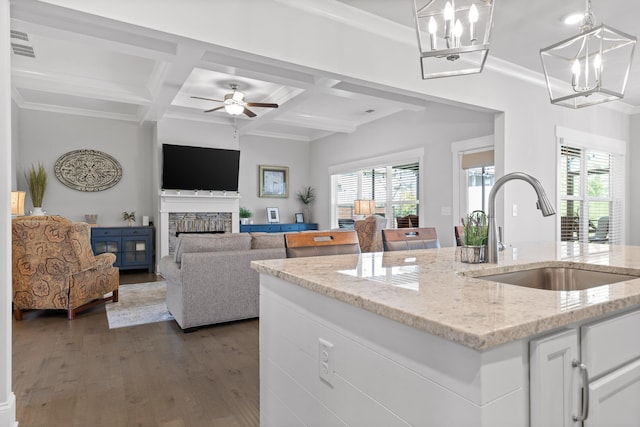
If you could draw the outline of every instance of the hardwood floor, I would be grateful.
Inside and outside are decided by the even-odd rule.
[[[21,322],[13,321],[13,387],[17,401],[17,417],[21,427],[43,426],[114,427],[127,426],[196,427],[201,426],[246,427],[259,425],[259,372],[258,319],[216,325],[185,334],[173,321],[109,330],[104,306],[98,306],[80,314],[72,321],[67,321],[65,311],[27,311]],[[134,273],[120,279],[122,284],[146,282]],[[146,279],[158,279],[153,274]]]

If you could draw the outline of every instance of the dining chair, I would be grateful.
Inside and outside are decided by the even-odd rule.
[[[424,228],[386,229],[382,230],[382,234],[384,251],[393,251],[406,250],[423,249],[440,248],[440,244],[437,235],[436,227],[426,227]]]

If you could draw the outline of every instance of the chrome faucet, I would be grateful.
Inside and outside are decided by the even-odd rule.
[[[488,229],[488,234],[487,245],[488,243],[487,263],[492,263],[497,264],[498,260],[498,247],[495,214],[495,201],[496,195],[500,188],[507,182],[511,180],[518,179],[528,182],[535,189],[538,199],[536,206],[542,211],[543,216],[547,217],[556,213],[549,200],[542,186],[538,180],[530,175],[522,172],[514,172],[505,175],[495,182],[489,194]]]

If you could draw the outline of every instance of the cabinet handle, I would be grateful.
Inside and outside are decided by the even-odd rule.
[[[572,360],[572,367],[576,367],[580,369],[580,372],[582,376],[582,400],[581,415],[573,415],[573,422],[580,422],[584,421],[588,418],[589,412],[589,380],[588,369],[584,364],[577,360]]]

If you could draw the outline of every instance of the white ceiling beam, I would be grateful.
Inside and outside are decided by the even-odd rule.
[[[112,101],[131,104],[146,105],[151,103],[151,97],[146,88],[141,88],[137,86],[129,85],[77,76],[64,75],[59,73],[46,73],[14,68],[12,70],[12,83],[15,87],[81,97]]]

